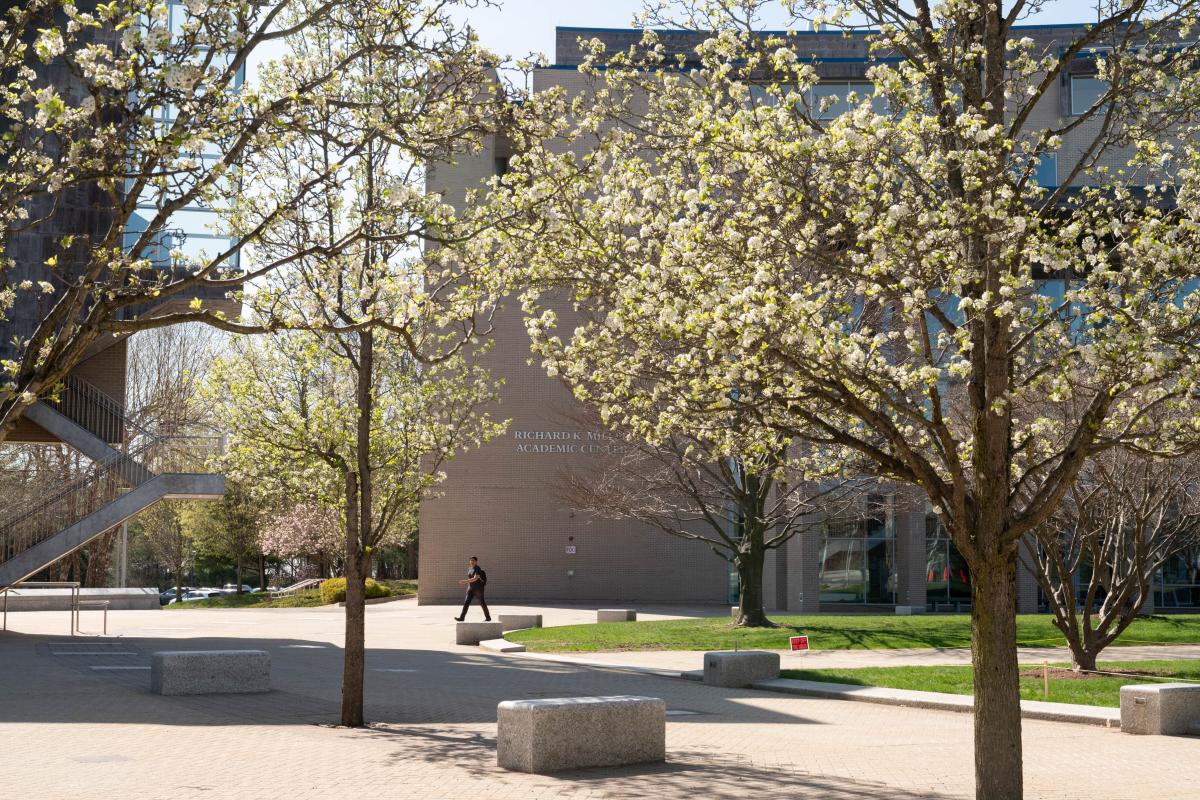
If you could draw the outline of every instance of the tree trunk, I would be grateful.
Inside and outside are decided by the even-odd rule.
[[[259,573],[259,589],[266,592],[267,586],[265,556],[266,554],[260,553],[258,557]]]
[[[236,595],[241,595],[243,592],[243,566],[240,554],[236,559],[235,564]]]
[[[739,581],[739,613],[735,625],[746,627],[772,627],[773,623],[767,617],[764,606],[763,580],[765,556],[765,550],[762,545],[762,530],[755,526],[747,525],[742,548],[737,555],[734,562]]]
[[[360,568],[359,549],[359,526],[358,513],[359,491],[358,474],[349,468],[346,474],[346,558],[345,569],[346,585],[344,658],[342,688],[341,724],[350,727],[360,727],[364,725],[364,701],[365,599],[365,582]]]
[[[974,716],[976,796],[979,800],[1021,800],[1023,784],[1019,677],[1016,646],[1016,593],[1015,556],[986,561],[972,571],[972,660],[974,680]]]
[[[1097,667],[1097,663],[1098,653],[1090,648],[1078,646],[1071,642],[1072,667],[1076,670],[1095,671]]]
[[[373,542],[372,481],[370,456],[373,403],[373,333],[369,328],[358,332],[360,345],[357,374],[357,393],[356,469],[347,469],[346,599],[346,623],[342,707],[342,725],[357,727],[364,725],[365,635],[365,585]]]

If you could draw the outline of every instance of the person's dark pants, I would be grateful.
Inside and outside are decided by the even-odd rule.
[[[462,610],[459,616],[461,619],[465,619],[469,607],[474,597],[482,608],[486,620],[490,621],[490,613],[485,598],[484,590],[482,587],[476,588],[472,587],[467,590]]]

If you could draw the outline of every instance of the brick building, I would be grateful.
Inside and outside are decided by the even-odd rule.
[[[489,594],[501,601],[561,601],[726,602],[737,596],[728,564],[702,543],[684,541],[631,522],[599,519],[574,511],[555,491],[564,469],[583,470],[604,444],[603,432],[572,421],[581,417],[567,390],[530,361],[529,343],[518,304],[509,300],[496,316],[494,349],[487,355],[487,366],[506,380],[496,415],[513,420],[507,435],[450,463],[442,496],[425,504],[421,514],[421,602],[445,602],[457,597],[466,557],[477,554],[489,571]],[[767,554],[764,591],[767,607],[808,612],[903,606],[948,610],[970,604],[969,571],[933,515],[919,504],[883,497],[878,512],[855,522],[824,521]],[[797,46],[815,61],[820,82],[813,92],[818,96],[870,95],[867,72],[872,63],[865,36],[830,32],[796,34]],[[554,64],[534,70],[531,89],[536,93],[555,87],[581,93],[586,84],[576,68],[585,58],[578,41],[601,38],[609,52],[628,49],[642,38],[639,30],[558,27]],[[1040,104],[1031,125],[1059,125],[1089,107],[1106,89],[1097,76],[1095,53],[1084,53],[1069,65],[1064,76]],[[503,170],[510,152],[503,137],[496,137],[480,153],[430,168],[429,188],[460,202],[464,191]],[[1160,575],[1154,598],[1160,608],[1187,607],[1200,603],[1200,551],[1179,557]],[[1057,156],[1045,159],[1036,177],[1043,186],[1057,186],[1093,133],[1090,122],[1067,133]],[[1083,29],[1080,25],[1025,26],[1020,33],[1049,49]],[[685,31],[663,31],[660,37],[668,53],[691,53],[704,35]],[[1034,612],[1039,606],[1038,590],[1030,574],[1019,574],[1019,611]],[[566,324],[570,309],[556,308]]]

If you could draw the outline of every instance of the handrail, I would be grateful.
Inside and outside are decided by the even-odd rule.
[[[125,443],[128,430],[154,440],[159,436],[128,418],[122,404],[89,382],[74,375],[68,375],[63,380],[57,396],[47,397],[45,402],[76,423],[110,443]]]
[[[106,442],[122,444],[126,449],[94,462],[87,473],[34,500],[10,509],[0,524],[0,563],[37,544],[117,499],[123,491],[142,485],[163,471],[181,471],[178,457],[191,446],[184,443],[202,442],[204,452],[220,451],[223,444],[218,436],[162,436],[128,419],[121,404],[85,380],[70,374],[64,379],[56,396],[44,400],[56,411]],[[186,460],[194,462],[197,456],[193,453]],[[130,446],[132,437],[136,437],[136,446]]]
[[[282,597],[289,596],[314,586],[319,586],[320,583],[328,579],[320,578],[308,578],[284,588],[270,593],[271,597]]]
[[[18,591],[13,587],[22,586],[29,588],[71,588],[70,615],[70,636],[75,636],[78,628],[79,598],[81,584],[77,581],[20,581],[0,588],[0,592],[3,596],[3,622],[0,630],[7,631],[8,597],[10,591]],[[105,616],[105,633],[106,631],[106,614]]]
[[[0,563],[54,535],[118,498],[124,491],[141,486],[155,476],[155,472],[144,467],[140,457],[147,456],[162,458],[173,451],[177,452],[181,442],[219,442],[218,437],[179,437],[147,441],[131,452],[96,464],[89,473],[34,504],[21,510],[0,525]]]
[[[68,496],[77,493],[105,476],[119,466],[143,466],[134,458],[148,450],[152,443],[147,443],[131,453],[122,453],[105,460],[95,462],[89,472],[82,476],[61,486],[56,492],[18,509],[6,519],[0,527],[0,532],[23,521]],[[130,487],[140,485],[142,481],[134,484],[131,480]]]

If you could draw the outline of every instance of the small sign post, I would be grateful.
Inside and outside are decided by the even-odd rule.
[[[796,652],[807,652],[810,650],[809,643],[809,638],[806,634],[799,636],[794,636],[789,638],[791,651]]]

